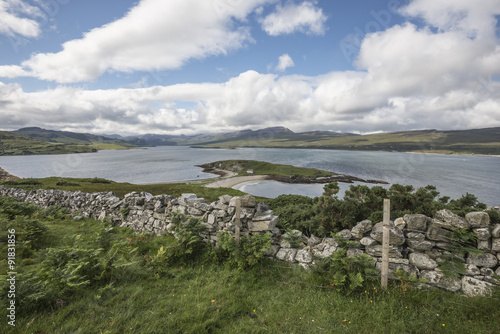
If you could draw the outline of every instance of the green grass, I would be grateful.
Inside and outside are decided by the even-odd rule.
[[[240,176],[249,175],[267,175],[291,177],[293,176],[308,177],[314,178],[319,177],[327,177],[336,175],[335,173],[311,168],[296,167],[291,165],[275,164],[266,162],[249,160],[228,160],[224,161],[219,161],[208,164],[207,165],[215,166],[216,168],[234,171]],[[248,170],[254,170],[251,174],[247,173]]]
[[[346,295],[333,290],[316,287],[310,283],[310,273],[298,267],[275,262],[265,262],[247,271],[241,271],[202,261],[166,266],[160,276],[144,266],[139,255],[132,265],[120,269],[114,277],[110,285],[104,283],[81,288],[75,293],[59,297],[65,304],[58,306],[55,299],[43,307],[28,305],[18,306],[15,330],[6,325],[6,307],[0,308],[0,333],[223,333],[435,333],[499,333],[500,300],[491,298],[465,298],[460,295],[437,290],[411,290],[403,292],[395,281],[386,292],[375,286],[360,294]],[[45,247],[62,247],[70,244],[71,236],[77,235],[92,240],[93,236],[103,229],[103,223],[89,219],[84,221],[46,219],[45,223],[49,228]],[[169,243],[169,236],[142,238],[141,250],[154,254],[159,247]],[[114,240],[139,240],[130,230],[115,227]],[[23,265],[20,260],[17,265],[21,272],[23,266],[35,266],[37,264]],[[0,267],[4,273],[5,260],[0,258]],[[0,222],[5,223],[5,218],[0,216]],[[1,300],[5,306],[6,300],[4,295]],[[18,276],[17,285],[23,278]]]

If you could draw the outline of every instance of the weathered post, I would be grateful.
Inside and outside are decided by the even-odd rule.
[[[241,221],[240,217],[241,213],[241,199],[239,196],[236,200],[235,222],[235,240],[237,245],[239,244],[240,240],[240,233]]]
[[[381,284],[382,288],[387,288],[388,282],[389,257],[389,248],[390,226],[390,199],[384,199],[383,212],[383,232],[382,253],[382,257],[381,280]]]

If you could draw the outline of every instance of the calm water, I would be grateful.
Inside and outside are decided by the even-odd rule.
[[[203,173],[196,165],[219,160],[236,159],[259,160],[276,163],[288,164],[301,167],[312,167],[363,178],[383,180],[392,183],[409,184],[420,187],[430,184],[435,185],[442,195],[458,198],[467,192],[474,194],[483,202],[489,205],[500,205],[500,157],[429,155],[382,152],[361,152],[353,151],[244,148],[231,150],[215,149],[199,149],[184,147],[157,147],[146,149],[63,155],[25,156],[0,157],[0,166],[16,176],[41,178],[51,176],[72,177],[101,177],[120,182],[141,183],[153,183],[179,181],[215,177],[215,175]],[[322,185],[294,185],[268,181],[240,184],[238,188],[253,194],[274,197],[282,193],[296,193],[315,196],[322,194]]]

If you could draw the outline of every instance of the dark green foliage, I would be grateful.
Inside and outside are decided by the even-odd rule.
[[[37,212],[35,216],[38,218],[46,219],[65,220],[69,219],[70,215],[70,213],[68,209],[58,205],[53,205],[44,210],[40,211]]]
[[[106,184],[110,184],[111,182],[111,181],[101,178],[96,178],[98,177],[91,179],[91,183]]]
[[[314,271],[314,275],[318,283],[324,286],[328,286],[341,292],[350,293],[359,292],[373,286],[378,284],[380,277],[379,271],[375,267],[375,260],[365,254],[357,255],[351,257],[347,256],[347,249],[341,248],[334,252],[329,258],[318,260]]]
[[[80,184],[78,183],[70,182],[62,180],[56,183],[57,186],[80,186]]]
[[[8,185],[15,185],[13,186],[22,185],[42,185],[42,183],[35,179],[31,178],[26,178],[28,179],[23,179],[15,181],[7,181],[3,184]]]
[[[37,207],[33,204],[19,201],[9,197],[0,196],[0,214],[6,215],[9,219],[13,219],[17,215],[26,216],[30,216],[34,214],[37,209]]]
[[[362,220],[369,219],[375,224],[383,219],[383,198],[391,199],[391,219],[395,219],[406,214],[423,214],[431,217],[439,210],[447,208],[462,216],[471,211],[484,210],[485,204],[479,203],[474,195],[466,194],[459,199],[448,202],[448,198],[438,198],[439,194],[435,186],[430,185],[415,190],[413,186],[403,186],[395,183],[388,189],[378,186],[370,187],[363,185],[352,186],[347,190],[343,199],[337,198],[338,188],[337,182],[325,185],[323,195],[312,200],[311,206],[311,200],[304,196],[292,195],[280,196],[270,202],[270,206],[280,217],[281,228],[292,229],[297,229],[308,235],[313,234],[320,236],[325,236],[332,232],[337,232],[343,229],[349,229]]]
[[[500,224],[500,212],[496,210],[489,210],[485,211],[487,212],[490,218],[490,225],[495,226],[493,225]]]
[[[239,245],[237,245],[235,239],[225,231],[219,235],[217,242],[217,247],[212,250],[212,255],[216,260],[218,262],[225,262],[232,267],[236,267],[241,270],[255,266],[264,257],[264,253],[271,247],[271,238],[270,233],[246,235],[241,237]]]
[[[464,260],[467,254],[480,254],[483,252],[477,249],[477,236],[473,232],[466,229],[455,229],[450,240],[449,245],[447,250],[452,254],[444,257],[444,255],[440,257],[442,261],[440,262],[439,267],[442,270],[445,277],[450,278],[457,279],[466,273],[465,260]]]

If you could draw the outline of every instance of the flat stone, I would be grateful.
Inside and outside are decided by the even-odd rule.
[[[395,226],[402,231],[405,229],[406,225],[406,223],[403,218],[400,217],[395,220],[394,221]]]
[[[432,270],[438,267],[438,265],[436,261],[435,261],[426,254],[422,253],[411,253],[409,256],[409,260],[411,264],[415,265],[418,268],[422,270]]]
[[[275,227],[276,227],[278,221],[278,217],[277,216],[273,216],[272,220],[266,221],[249,221],[248,223],[248,227],[251,232],[267,231],[271,230]]]
[[[365,237],[360,240],[361,245],[367,246],[371,246],[375,244],[378,244],[378,242],[370,237]]]
[[[494,255],[490,253],[483,253],[485,254],[480,254],[478,255],[474,254],[470,254],[467,258],[467,264],[472,264],[481,267],[493,268],[497,265],[498,261],[498,260],[495,255]]]
[[[443,228],[452,230],[453,229],[468,229],[470,228],[470,224],[463,218],[459,216],[451,211],[447,209],[444,209],[437,212],[436,213],[434,217],[437,220],[443,223]]]
[[[480,271],[478,267],[474,265],[470,264],[467,264],[465,265],[466,271],[465,275],[470,276],[475,276],[480,275]]]
[[[351,233],[353,237],[359,239],[363,238],[364,234],[371,231],[373,226],[372,222],[368,220],[363,220],[351,229]]]
[[[489,239],[487,240],[478,240],[477,243],[477,248],[478,250],[487,251],[487,252],[491,251],[492,245],[491,240]]]
[[[407,245],[414,250],[419,251],[424,251],[432,249],[435,245],[436,243],[432,241],[424,240],[423,241],[408,239],[407,241]]]
[[[371,256],[376,257],[382,257],[382,245],[378,244],[374,245],[368,246],[366,248],[366,253]],[[389,247],[389,257],[396,258],[401,258],[403,257],[400,249],[393,245]]]
[[[434,241],[440,241],[449,242],[453,236],[452,232],[446,229],[434,226],[430,226],[427,231],[426,235],[427,239]]]
[[[413,240],[416,241],[424,241],[425,239],[425,234],[422,233],[410,232],[406,234],[407,239]]]

